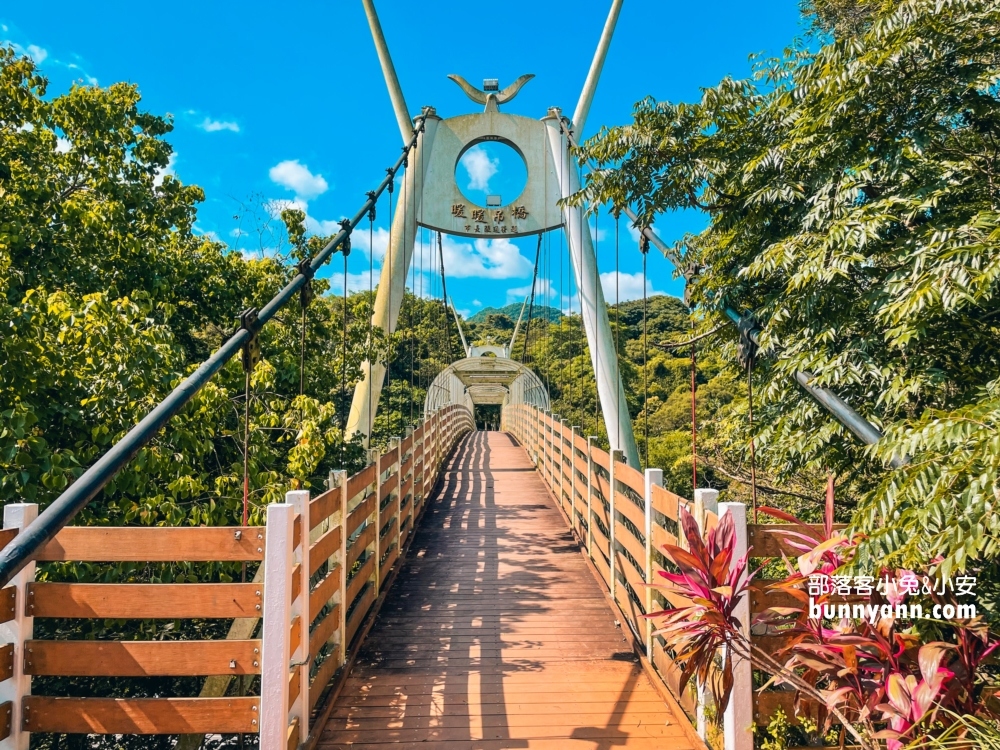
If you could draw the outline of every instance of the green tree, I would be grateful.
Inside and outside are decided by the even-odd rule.
[[[583,146],[580,157],[596,164],[579,199],[635,206],[644,224],[663,211],[694,207],[708,212],[710,227],[676,246],[682,267],[688,269],[703,331],[722,322],[725,306],[753,312],[762,327],[762,349],[754,374],[757,457],[773,475],[788,480],[833,469],[846,495],[858,501],[854,525],[870,535],[865,554],[909,566],[943,558],[944,571],[997,555],[1000,448],[998,441],[1000,350],[998,319],[1000,168],[998,80],[1000,76],[1000,6],[986,0],[857,3],[852,19],[839,12],[855,4],[825,2],[812,5],[820,31],[833,31],[834,39],[819,36],[813,49],[796,47],[779,59],[759,61],[753,80],[723,80],[694,104],[640,101],[630,125],[603,130]],[[793,383],[796,371],[811,372],[887,433],[877,446],[867,451]],[[746,408],[735,406],[722,430],[738,464],[747,444]],[[725,359],[734,363],[734,332],[728,327],[719,336]],[[893,471],[887,465],[892,455],[909,457],[907,467]]]

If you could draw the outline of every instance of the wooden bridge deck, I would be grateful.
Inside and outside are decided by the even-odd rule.
[[[553,500],[522,449],[507,434],[477,432],[466,437],[450,459],[443,492],[428,509],[404,565],[338,699],[319,741],[319,748],[382,748],[388,745],[429,748],[495,750],[510,748],[655,748],[666,750],[693,748],[681,724],[686,718],[673,715],[635,660],[607,598],[595,579]]]

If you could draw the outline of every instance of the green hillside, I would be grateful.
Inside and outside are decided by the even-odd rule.
[[[513,303],[500,308],[486,307],[476,313],[469,318],[469,321],[478,323],[485,322],[488,316],[492,314],[500,314],[505,315],[516,323],[517,319],[521,312],[522,303]],[[550,322],[558,322],[563,315],[558,309],[548,306],[541,306],[536,304],[532,311],[532,319],[546,319]],[[526,318],[528,313],[526,308],[525,313]]]

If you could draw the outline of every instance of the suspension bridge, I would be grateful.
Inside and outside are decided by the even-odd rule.
[[[401,155],[356,213],[266,306],[242,312],[238,331],[42,513],[31,503],[5,506],[0,549],[0,750],[27,748],[32,734],[178,735],[178,748],[199,748],[207,736],[258,735],[260,748],[373,748],[394,745],[453,748],[705,748],[704,695],[680,688],[680,670],[646,614],[672,604],[647,585],[668,565],[658,548],[677,543],[679,508],[688,507],[706,529],[727,511],[737,520],[739,546],[762,556],[781,554],[780,542],[747,520],[743,505],[718,503],[715,491],[699,489],[689,501],[662,487],[662,471],[641,468],[585,210],[562,201],[580,189],[580,175],[570,150],[585,124],[622,3],[614,1],[572,118],[554,106],[539,120],[500,111],[532,77],[525,75],[502,90],[494,80],[479,88],[453,77],[482,111],[442,119],[431,106],[411,119],[371,0],[363,1],[404,144]],[[396,330],[418,230],[472,237],[565,234],[610,451],[553,414],[545,383],[511,351],[522,319],[506,345],[469,346],[456,316],[464,354],[441,371],[428,389],[422,418],[358,473],[334,472],[324,492],[289,491],[285,502],[267,506],[266,526],[155,528],[73,526],[74,517],[231,358],[241,355],[248,374],[260,360],[258,333],[286,304],[309,304],[311,280],[336,253],[349,253],[351,234],[373,216],[383,194],[391,199],[397,179],[400,185],[370,325],[388,334]],[[37,562],[239,562],[258,568],[251,580],[222,583],[63,583],[35,580]],[[91,641],[34,639],[35,620],[121,619],[220,620],[230,622],[227,638],[215,640]],[[506,142],[526,160],[528,184],[512,201],[472,205],[455,184],[455,165],[467,150],[486,141]],[[113,698],[48,696],[31,689],[35,677],[131,678],[150,676],[205,677],[200,694],[183,697]],[[791,693],[754,693],[749,664],[738,664],[733,697],[723,721],[726,750],[752,749],[752,728],[781,707],[791,716]],[[345,431],[370,440],[389,363],[364,362]],[[802,388],[867,443],[879,434],[832,392],[811,385],[809,373],[798,374]],[[500,430],[476,431],[475,410],[482,405],[501,406]],[[757,338],[753,320],[728,310],[746,342]],[[756,594],[739,615],[745,624],[766,605]],[[641,234],[670,257],[670,249],[647,227]]]

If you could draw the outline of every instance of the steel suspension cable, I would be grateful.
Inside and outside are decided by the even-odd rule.
[[[616,209],[614,213],[615,219],[615,290],[616,294],[615,309],[615,348],[616,366],[620,374],[621,368],[620,345],[620,295],[619,288],[620,268],[619,263],[620,231],[619,213]],[[619,383],[616,388],[616,416],[617,420],[616,431],[618,443],[621,444],[621,394],[623,387],[620,383],[622,378],[619,374]]]
[[[122,438],[75,481],[8,545],[0,553],[0,586],[6,585],[29,560],[36,550],[48,541],[103,489],[106,485],[163,426],[189,402],[201,389],[238,352],[256,340],[257,334],[292,298],[340,248],[374,203],[370,197],[354,217],[343,222],[341,230],[312,258],[299,265],[298,272],[260,311],[248,310],[241,317],[241,327]],[[413,135],[396,164],[374,192],[377,197],[387,187],[424,127],[424,115],[416,119]]]
[[[525,336],[522,352],[522,364],[527,364],[528,341],[530,334],[533,311],[535,290],[538,273],[540,255],[542,243],[542,235],[540,232],[536,249],[536,255],[534,267],[527,323],[526,321]]]
[[[438,232],[438,244],[442,292],[442,299],[446,340],[446,358],[445,367],[451,364],[451,358],[452,354],[451,347],[450,328],[448,314],[448,300],[446,288],[445,266],[444,262],[442,236],[441,232]]]
[[[341,387],[341,413],[340,417],[341,425],[341,439],[342,449],[341,464],[346,470],[346,421],[343,414],[343,410],[347,397],[347,376],[348,330],[348,256],[344,255],[344,264],[343,307],[342,348]]]
[[[640,251],[642,255],[643,317],[642,343],[643,355],[643,403],[644,431],[644,468],[649,468],[649,449],[648,416],[649,407],[648,394],[648,362],[647,307],[648,296],[647,291],[647,269],[648,241],[644,242],[645,238],[640,235]]]

